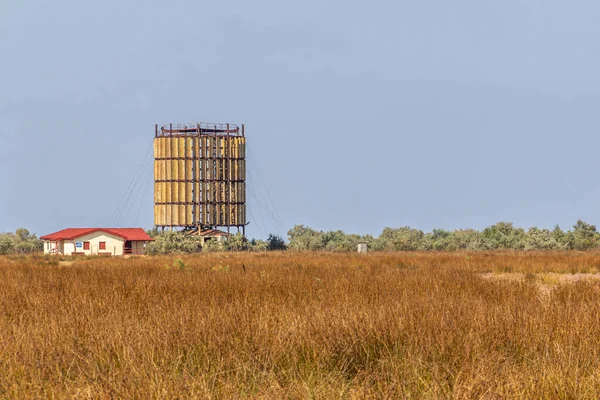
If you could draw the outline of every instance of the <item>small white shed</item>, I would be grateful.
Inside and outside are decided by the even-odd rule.
[[[368,249],[367,243],[363,242],[358,244],[358,253],[367,253]]]

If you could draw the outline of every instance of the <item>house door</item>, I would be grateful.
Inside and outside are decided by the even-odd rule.
[[[131,254],[132,252],[132,242],[130,241],[126,241],[124,247],[124,254]]]

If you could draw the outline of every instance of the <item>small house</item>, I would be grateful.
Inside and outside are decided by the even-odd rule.
[[[40,238],[44,243],[44,254],[72,255],[112,255],[143,254],[147,243],[154,240],[141,228],[69,228],[43,236]]]
[[[221,231],[216,229],[207,228],[200,231],[198,234],[201,237],[202,245],[210,241],[222,242],[228,240],[230,235],[226,232]]]
[[[219,230],[206,227],[197,227],[190,230],[184,231],[187,236],[194,237],[199,237],[200,241],[199,242],[200,246],[204,246],[208,242],[215,242],[219,243],[227,241],[231,235],[229,233]]]

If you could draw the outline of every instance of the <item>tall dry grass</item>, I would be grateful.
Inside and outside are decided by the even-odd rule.
[[[521,273],[528,277],[541,273],[594,273],[600,270],[600,253],[520,253],[448,254],[418,253],[351,255],[281,253],[277,254],[207,254],[183,257],[184,269],[172,268],[175,257],[124,259],[119,258],[81,259],[67,265],[52,258],[0,258],[0,398],[78,397],[83,398],[441,398],[600,398],[600,282],[585,279],[555,284],[544,292],[538,279],[509,280],[484,278],[482,274]]]

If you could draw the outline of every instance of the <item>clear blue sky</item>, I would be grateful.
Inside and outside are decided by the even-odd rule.
[[[154,124],[204,121],[244,123],[252,156],[249,162],[255,195],[268,201],[266,186],[284,228],[277,226],[250,194],[250,236],[282,233],[295,224],[305,224],[318,229],[378,234],[384,226],[413,226],[421,229],[483,227],[504,219],[520,226],[569,227],[579,218],[600,225],[600,137],[600,4],[595,1],[520,0],[392,1],[118,1],[0,0],[0,232],[25,227],[41,235],[67,227],[109,225],[139,166],[149,157]],[[148,163],[126,211],[111,225],[152,227],[152,167]]]

